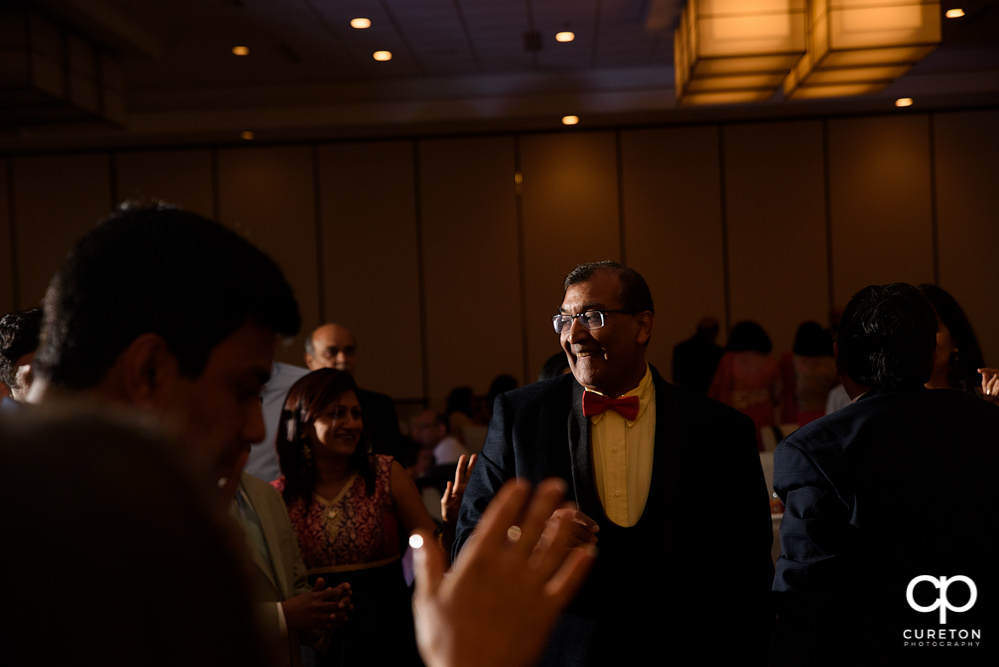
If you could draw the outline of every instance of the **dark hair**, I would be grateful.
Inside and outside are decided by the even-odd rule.
[[[54,385],[75,391],[98,385],[120,353],[142,334],[153,333],[162,337],[177,360],[179,372],[188,377],[200,376],[212,348],[249,322],[289,337],[298,333],[301,317],[291,288],[272,258],[224,225],[162,203],[138,208],[125,204],[81,238],[72,249],[50,283],[44,302],[45,319],[37,361],[38,370]]]
[[[922,284],[918,288],[921,293],[931,303],[936,315],[949,331],[956,351],[950,354],[948,377],[948,385],[953,388],[974,394],[982,381],[977,369],[984,366],[984,358],[976,336],[968,318],[953,296],[940,287],[930,284]]]
[[[560,351],[547,359],[542,367],[538,377],[538,382],[542,381],[552,379],[563,374],[565,370],[569,368],[569,363],[565,352]]]
[[[588,281],[599,271],[608,271],[617,275],[621,283],[620,299],[622,303],[622,309],[628,312],[635,313],[646,311],[654,311],[653,301],[650,290],[644,278],[636,271],[617,262],[607,260],[603,261],[583,264],[573,269],[566,277],[564,283],[564,291],[572,285]]]
[[[861,385],[892,390],[922,386],[930,377],[933,367],[937,321],[930,304],[915,287],[903,282],[884,285],[872,285],[861,290],[851,299],[844,312],[838,332],[838,364],[842,372]]]
[[[474,410],[473,403],[474,397],[474,393],[471,387],[465,386],[459,386],[451,390],[446,399],[445,416],[448,417],[455,412],[459,412],[467,415],[471,417]]]
[[[727,349],[734,352],[741,351],[753,351],[768,354],[772,351],[772,342],[764,329],[756,322],[749,320],[736,323],[729,334]]]
[[[801,324],[797,330],[792,350],[793,354],[808,357],[833,357],[833,341],[830,332],[815,321],[806,321]]]
[[[283,497],[287,504],[301,497],[307,506],[311,503],[316,479],[316,469],[311,457],[306,454],[305,447],[308,443],[309,426],[324,412],[325,408],[347,392],[357,393],[357,385],[349,372],[330,368],[320,368],[301,377],[290,389],[287,395],[278,425],[276,444],[280,468],[285,478]],[[350,466],[359,472],[365,481],[367,495],[374,492],[374,470],[369,462],[370,446],[368,438],[363,434],[361,441],[350,458]]]
[[[16,363],[21,357],[34,351],[38,348],[43,312],[41,308],[34,308],[10,313],[0,318],[0,381],[12,388],[17,384]]]

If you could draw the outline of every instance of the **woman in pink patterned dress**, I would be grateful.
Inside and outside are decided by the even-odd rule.
[[[330,587],[345,581],[351,584],[353,609],[348,622],[336,630],[327,650],[316,654],[316,665],[420,664],[415,648],[409,592],[402,575],[401,556],[406,537],[417,528],[433,531],[437,528],[424,506],[415,484],[392,457],[369,453],[354,381],[348,372],[322,368],[302,377],[289,391],[278,432],[277,447],[283,476],[273,483],[283,495],[311,583],[321,575]]]

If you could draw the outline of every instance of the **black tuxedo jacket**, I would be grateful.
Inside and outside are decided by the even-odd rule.
[[[994,481],[999,464],[999,408],[984,401],[952,390],[928,390],[921,388],[903,391],[872,391],[853,403],[792,433],[775,451],[774,486],[786,506],[781,528],[781,552],[773,585],[778,612],[775,665],[909,665],[999,664],[999,591],[996,574],[999,563],[999,492]],[[907,590],[911,580],[924,574],[936,578],[963,575],[975,582],[979,600],[964,613],[950,612],[942,624],[938,612],[917,611],[908,603]],[[980,646],[907,646],[905,642],[926,641],[926,630],[982,630]],[[942,597],[937,587],[925,581],[912,590],[917,607],[930,607]],[[970,599],[970,588],[957,582],[947,589],[951,605],[958,608]]]
[[[616,526],[607,518],[595,490],[590,455],[590,422],[581,412],[582,388],[570,374],[512,391],[497,397],[485,445],[467,486],[458,521],[455,555],[469,536],[488,503],[504,482],[517,476],[535,483],[554,476],[567,481],[569,498],[600,525],[595,568],[556,629],[545,660],[550,664],[623,664],[626,659],[647,665],[651,656],[680,656],[692,647],[704,659],[727,654],[734,642],[740,647],[740,664],[764,663],[773,615],[769,594],[773,573],[770,551],[772,533],[767,496],[751,420],[728,407],[666,383],[653,368],[656,397],[656,428],[652,481],[647,504],[639,523],[629,529]]]

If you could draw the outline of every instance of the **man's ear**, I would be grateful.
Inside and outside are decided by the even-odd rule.
[[[637,314],[636,319],[639,327],[637,341],[640,344],[647,344],[650,339],[654,323],[654,313],[651,311],[644,311]]]
[[[133,405],[146,408],[155,408],[163,405],[170,400],[173,387],[178,377],[178,366],[176,358],[163,338],[157,334],[147,333],[136,338],[119,356],[114,366],[118,379],[118,386],[123,398]]]

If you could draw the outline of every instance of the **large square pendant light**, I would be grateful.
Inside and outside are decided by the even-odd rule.
[[[784,96],[793,99],[869,94],[880,91],[935,49],[941,40],[941,3],[916,0],[810,0],[808,10],[807,54],[793,68],[784,83]]]
[[[690,0],[683,11],[674,39],[676,87],[678,104],[728,103],[765,100],[770,98],[790,68],[800,59],[805,49],[805,0]]]

